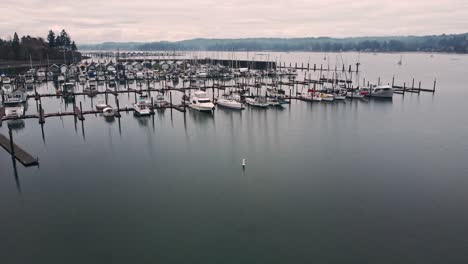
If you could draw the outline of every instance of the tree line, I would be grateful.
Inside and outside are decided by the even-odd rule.
[[[32,37],[29,35],[19,37],[16,31],[8,40],[0,38],[0,61],[31,60],[39,60],[43,61],[48,58],[52,60],[55,59],[63,59],[64,55],[64,50],[67,57],[75,56],[80,58],[80,54],[76,52],[77,48],[76,44],[64,29],[56,37],[54,32],[51,29],[47,37],[47,41],[41,37]]]
[[[164,41],[147,43],[118,43],[112,42],[95,45],[81,45],[80,49],[97,49],[106,50],[125,49],[146,51],[177,50],[196,50],[219,51],[304,51],[327,52],[352,51],[377,52],[439,52],[462,53],[468,53],[468,33],[463,34],[425,36],[381,37],[336,38],[323,37],[313,38],[257,38],[235,39],[195,39],[173,42]]]
[[[54,48],[56,47],[69,49],[75,51],[77,50],[77,47],[74,41],[73,42],[67,32],[63,29],[60,33],[56,35],[52,30],[49,30],[49,32],[47,36],[47,41],[50,48]]]

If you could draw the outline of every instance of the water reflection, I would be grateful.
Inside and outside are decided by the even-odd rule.
[[[18,193],[21,194],[21,186],[18,174],[17,167],[16,159],[13,157],[12,156],[12,161],[14,174],[15,182]]]
[[[45,139],[44,124],[41,124],[41,131],[42,139],[45,146],[46,143]]]
[[[14,120],[8,120],[7,122],[8,128],[19,131],[25,128],[25,121],[22,119],[18,119]]]
[[[120,138],[122,135],[121,119],[120,116],[119,118],[118,116],[118,120],[119,134]]]
[[[134,118],[136,119],[139,126],[140,127],[147,127],[150,119],[150,116],[138,116],[138,115],[134,113]]]
[[[111,116],[107,117],[102,114],[100,114],[101,118],[102,116],[106,123],[107,123],[111,124],[115,122],[115,116]]]
[[[202,124],[205,123],[210,122],[214,123],[214,114],[212,113],[199,112],[199,111],[191,109],[187,109],[188,112],[192,119],[198,123]]]
[[[82,136],[84,141],[86,141],[86,138],[84,126],[84,120],[81,121],[82,129]]]

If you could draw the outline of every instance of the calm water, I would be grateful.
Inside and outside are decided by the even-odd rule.
[[[241,112],[219,109],[212,116],[191,111],[184,113],[167,110],[149,118],[135,118],[131,113],[123,114],[120,121],[106,122],[101,115],[87,116],[83,124],[72,117],[48,118],[44,127],[44,138],[37,120],[26,120],[24,128],[14,130],[15,141],[40,159],[40,168],[26,168],[17,163],[17,178],[10,156],[0,148],[0,263],[468,263],[468,105],[468,56],[454,55],[404,54],[402,67],[398,67],[399,54],[361,54],[359,59],[366,79],[376,82],[379,76],[385,84],[395,75],[398,83],[410,82],[413,76],[430,89],[435,76],[438,81],[437,93],[395,95],[393,101],[352,101],[328,103],[312,103],[297,101],[283,108],[263,110],[248,108]],[[285,61],[328,64],[320,53],[271,53],[270,58]],[[71,110],[72,106],[55,98],[43,99],[46,112]],[[336,60],[355,64],[359,54],[347,53],[342,55],[327,54],[333,68]],[[90,109],[100,98],[79,97],[85,109]],[[121,106],[132,103],[133,95],[122,94]],[[35,100],[29,100],[28,113],[36,112]],[[39,88],[41,92],[54,91],[50,85]],[[248,161],[244,172],[240,166],[242,157]],[[6,123],[0,131],[7,134]],[[248,55],[237,52],[236,58]],[[174,94],[174,102],[181,96]]]

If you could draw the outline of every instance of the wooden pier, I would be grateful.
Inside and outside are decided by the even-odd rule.
[[[75,116],[81,121],[85,121],[85,115],[93,115],[102,113],[102,111],[94,110],[90,110],[82,111],[79,107],[75,107],[73,112],[63,112],[45,113],[41,107],[39,114],[34,114],[24,115],[20,117],[3,117],[3,121],[9,120],[32,119],[39,119],[39,123],[43,124],[46,118],[52,117],[71,116]],[[150,110],[155,110],[174,109],[180,112],[186,112],[186,110],[182,104],[178,105],[173,104],[169,103],[165,106],[159,107],[153,106],[155,107],[150,107],[149,106]],[[131,107],[124,107],[122,108],[114,109],[116,113],[115,114],[116,118],[120,116],[119,112],[133,112],[135,108]]]
[[[7,152],[11,154],[13,158],[15,158],[26,167],[31,166],[35,166],[39,164],[37,158],[35,158],[20,147],[13,142],[11,129],[10,131],[9,129],[10,136],[10,140],[5,136],[2,134],[0,134],[0,144]]]

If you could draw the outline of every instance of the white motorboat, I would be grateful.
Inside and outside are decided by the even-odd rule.
[[[17,103],[15,104],[11,103],[9,104],[5,104],[5,116],[17,118],[23,116],[24,112],[24,107],[22,103]]]
[[[20,88],[12,92],[6,93],[5,94],[5,99],[4,104],[7,105],[13,105],[25,103],[27,102],[27,96],[24,90]]]
[[[166,102],[163,95],[162,94],[158,94],[156,97],[155,106],[158,107],[164,107],[164,106],[168,105],[168,104],[167,100]]]
[[[115,112],[113,108],[108,106],[106,107],[102,110],[103,112],[103,116],[107,118],[113,118],[115,116]]]
[[[372,86],[369,88],[363,88],[365,97],[366,96],[380,98],[392,98],[394,93],[393,88],[389,85],[383,85],[379,86]]]
[[[144,80],[145,76],[143,72],[139,71],[137,71],[136,74],[136,79],[140,81],[143,80]]]
[[[74,97],[75,87],[75,85],[76,84],[67,82],[62,85],[62,91],[64,98],[70,99]]]
[[[277,98],[267,98],[267,101],[270,106],[281,106],[281,104]]]
[[[361,93],[361,91],[357,90],[352,92],[347,92],[346,97],[351,98],[355,98],[359,99],[364,98],[364,94]]]
[[[267,98],[262,98],[258,97],[256,98],[246,98],[245,101],[248,105],[256,107],[265,108],[269,106],[269,104],[266,99]]]
[[[338,92],[334,94],[334,99],[337,100],[345,100],[346,98],[347,92],[344,90],[339,90]]]
[[[10,77],[6,76],[3,76],[2,79],[2,83],[3,85],[7,85],[11,84],[11,80]]]
[[[334,100],[334,96],[332,94],[322,93],[321,92],[320,96],[323,102],[324,101],[332,101]]]
[[[312,100],[315,101],[322,101],[321,93],[317,92],[313,94]]]
[[[152,102],[151,98],[147,97],[149,96],[145,94],[143,94],[139,97],[141,101],[142,99],[148,107],[151,107],[152,106]]]
[[[12,93],[13,89],[13,86],[10,84],[3,84],[2,86],[2,90],[3,94],[7,95]]]
[[[335,94],[337,95],[334,95],[334,100],[345,100],[346,99],[346,95],[339,94]]]
[[[25,84],[33,84],[35,81],[34,76],[31,74],[26,74],[25,79]]]
[[[63,75],[59,75],[57,79],[58,82],[65,82],[65,76]]]
[[[244,109],[244,107],[242,103],[238,101],[237,100],[220,98],[221,99],[217,99],[217,102],[216,100],[218,106],[231,109],[235,109],[240,110]]]
[[[140,98],[134,105],[135,114],[140,115],[138,116],[150,115],[150,113],[151,113],[149,108],[146,104],[146,102],[145,100]]]
[[[106,101],[101,100],[96,104],[96,108],[98,111],[102,111],[104,109],[110,107],[104,102]]]
[[[205,112],[210,112],[215,109],[215,106],[211,101],[207,95],[206,92],[202,91],[196,91],[190,96],[190,100],[189,107],[198,111]]]
[[[39,82],[41,82],[45,80],[46,78],[46,72],[43,70],[38,70],[40,71],[37,71],[36,75],[38,83]]]

